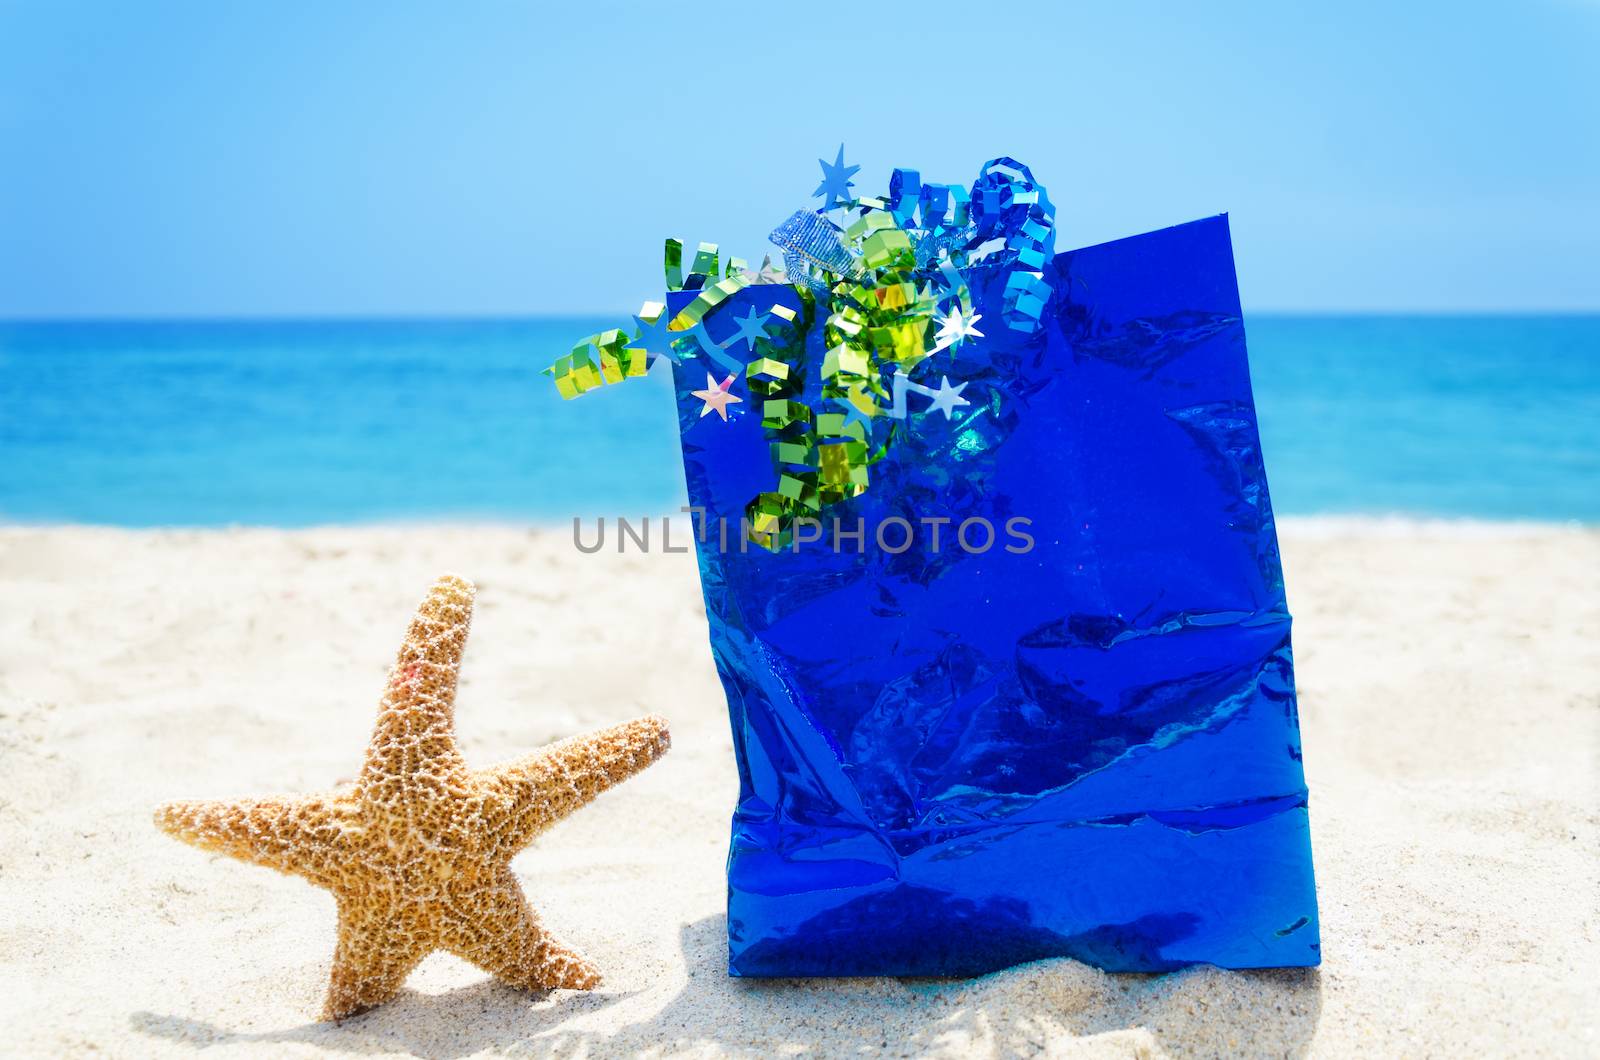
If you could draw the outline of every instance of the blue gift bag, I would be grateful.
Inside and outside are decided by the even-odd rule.
[[[1219,217],[1057,255],[1043,266],[1048,299],[1034,331],[1007,328],[1006,270],[964,270],[984,334],[919,363],[907,374],[906,400],[948,412],[906,418],[863,494],[825,508],[817,525],[774,552],[749,543],[739,530],[750,497],[773,487],[774,471],[756,394],[704,415],[702,394],[725,373],[699,356],[674,363],[688,491],[701,532],[697,548],[714,658],[728,699],[741,784],[728,863],[729,972],[736,975],[968,975],[1039,958],[1069,956],[1112,970],[1155,971],[1203,961],[1234,968],[1318,964],[1319,939],[1285,593],[1255,419],[1228,225]],[[800,291],[782,283],[743,287],[704,318],[709,337],[725,343],[750,310],[801,309]],[[798,370],[815,378],[824,343],[810,334]]]

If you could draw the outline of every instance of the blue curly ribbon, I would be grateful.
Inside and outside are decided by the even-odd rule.
[[[969,253],[998,240],[1002,249],[985,259],[1014,266],[1005,283],[1003,321],[1014,330],[1029,333],[1037,330],[1052,291],[1041,275],[1046,263],[1054,254],[1055,211],[1043,186],[1038,183],[1027,166],[1005,155],[985,163],[973,187],[969,209],[972,235],[967,245]]]

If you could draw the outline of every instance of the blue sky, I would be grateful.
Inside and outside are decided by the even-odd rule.
[[[841,140],[869,190],[901,164],[930,179],[969,182],[985,158],[1008,153],[1030,164],[1057,202],[1063,250],[1229,210],[1247,310],[1600,310],[1600,2],[1252,4],[669,4],[141,3],[0,0],[0,316],[525,314],[630,310],[660,287],[660,239],[675,234],[759,259],[770,227],[805,202]]]

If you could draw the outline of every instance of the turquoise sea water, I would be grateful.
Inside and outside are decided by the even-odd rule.
[[[684,492],[667,380],[653,377],[563,403],[538,371],[582,335],[617,322],[595,318],[505,321],[0,323],[0,520],[98,523],[130,526],[252,524],[292,526],[394,519],[487,518],[543,522],[578,515],[656,515],[675,511]],[[1600,522],[1600,317],[1250,317],[1247,329],[1265,455],[1276,510],[1281,514],[1371,513]]]

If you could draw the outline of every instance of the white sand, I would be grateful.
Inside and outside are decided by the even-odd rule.
[[[1111,976],[1069,961],[1046,962],[971,981],[731,981],[723,973],[723,853],[735,782],[722,696],[712,668],[691,558],[578,555],[564,533],[458,528],[136,533],[78,528],[0,530],[0,1041],[0,1054],[217,1055],[727,1054],[1202,1055],[1597,1055],[1600,741],[1600,531],[1321,521],[1284,528],[1327,963],[1318,971]],[[676,746],[666,760],[547,834],[516,866],[546,918],[608,973],[601,991],[534,997],[502,987],[447,955],[429,958],[397,1001],[341,1025],[314,1024],[334,937],[332,899],[299,880],[200,853],[156,833],[149,812],[162,799],[317,790],[356,770],[384,676],[409,614],[434,574],[462,572],[481,585],[457,720],[468,762],[485,764],[586,729],[654,710],[672,719]]]

